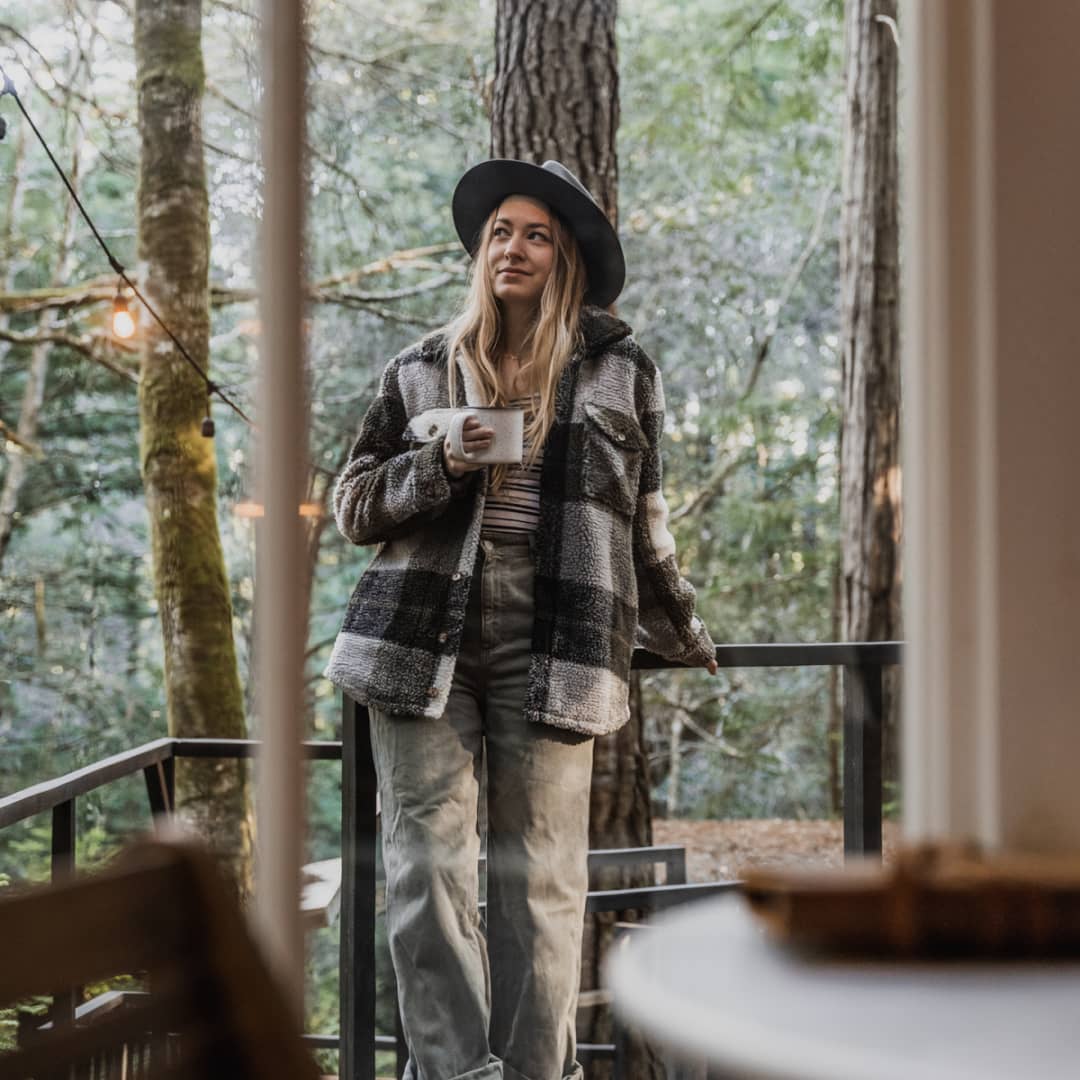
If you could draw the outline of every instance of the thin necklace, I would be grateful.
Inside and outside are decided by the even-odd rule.
[[[515,361],[520,372],[521,362],[521,358],[519,354],[504,349],[502,360],[511,360]],[[509,389],[511,391],[507,396],[515,400],[520,397],[525,397],[534,396],[527,393],[520,395],[513,395],[513,391],[517,373],[515,373],[515,380],[511,381]]]

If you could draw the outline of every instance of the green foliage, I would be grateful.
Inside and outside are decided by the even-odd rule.
[[[665,485],[682,565],[698,588],[700,610],[718,642],[822,641],[831,637],[831,580],[838,549],[837,460],[839,358],[836,297],[842,4],[786,2],[772,5],[700,2],[677,5],[641,2],[623,7],[620,59],[623,114],[619,133],[621,218],[630,274],[621,309],[663,370],[668,411]],[[696,816],[827,816],[827,685],[821,672],[747,670],[721,673],[712,684],[701,673],[649,676],[645,688],[656,798],[666,804],[669,792],[672,721],[685,711],[702,734],[683,728],[678,810]]]

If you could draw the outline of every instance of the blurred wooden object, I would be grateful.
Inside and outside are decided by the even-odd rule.
[[[4,942],[0,978],[0,1008],[28,998],[121,975],[135,975],[145,980],[149,993],[124,995],[123,1007],[77,1011],[74,1017],[40,1026],[21,1023],[19,1050],[0,1058],[0,1080],[48,1076],[168,1078],[315,1078],[318,1071],[300,1039],[298,1024],[255,945],[245,919],[210,856],[191,842],[148,840],[135,844],[102,872],[19,892],[0,900],[0,941]]]
[[[328,927],[337,921],[340,912],[342,883],[342,859],[336,858],[306,864],[301,870],[301,919],[305,931]]]
[[[926,844],[899,852],[895,867],[887,870],[876,864],[836,871],[757,870],[746,875],[743,890],[755,914],[761,918],[776,939],[793,945],[839,953],[884,956],[946,956],[1032,958],[1080,955],[1080,859],[1075,857],[1020,855],[980,855],[975,849]]]

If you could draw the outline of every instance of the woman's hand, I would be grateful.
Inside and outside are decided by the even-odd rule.
[[[718,670],[718,666],[717,661],[713,657],[706,666],[707,671],[711,675],[715,675]]]
[[[494,434],[493,428],[483,426],[475,416],[469,416],[464,423],[462,433],[462,442],[465,449],[472,453],[480,452],[490,447]],[[447,471],[452,477],[459,478],[469,472],[484,468],[486,463],[472,462],[453,455],[448,437],[443,443],[443,453]]]

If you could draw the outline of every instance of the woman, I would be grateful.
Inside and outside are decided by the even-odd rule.
[[[716,670],[713,642],[694,612],[694,590],[679,574],[660,483],[663,400],[659,372],[623,322],[605,311],[621,290],[626,270],[616,232],[582,184],[560,164],[495,159],[468,169],[454,191],[453,214],[458,233],[473,258],[466,300],[458,317],[390,360],[333,495],[337,524],[348,540],[380,546],[351,599],[326,675],[369,709],[381,801],[388,930],[413,1080],[557,1080],[582,1074],[575,1058],[575,1017],[585,896],[592,739],[626,723],[630,658],[635,642],[673,660]],[[451,407],[520,404],[527,412],[522,466],[483,466],[455,456],[445,435]],[[487,919],[482,935],[477,909],[478,797],[482,754],[487,768]],[[490,446],[493,431],[473,417],[464,424],[463,447],[470,454]]]

